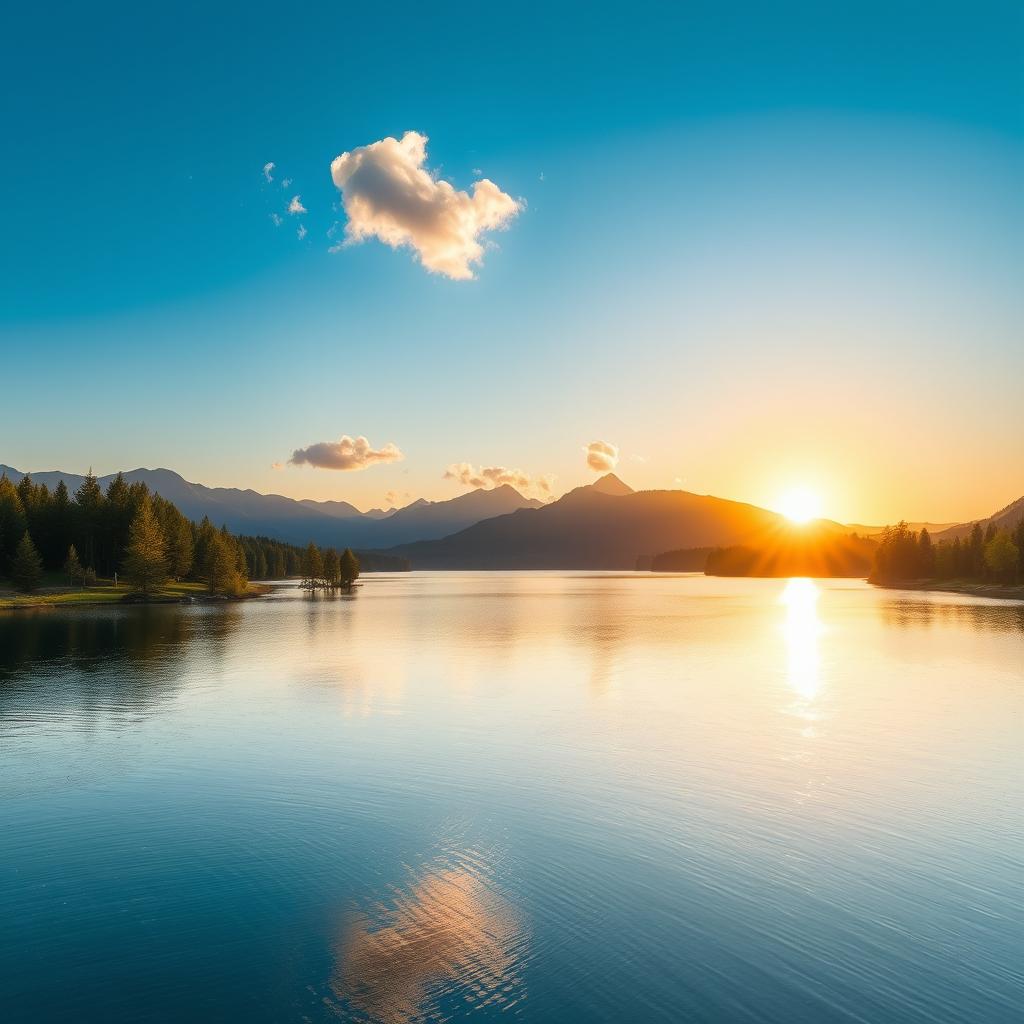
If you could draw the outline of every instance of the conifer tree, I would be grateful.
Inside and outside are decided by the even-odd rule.
[[[11,577],[16,587],[25,592],[30,592],[37,589],[42,579],[42,561],[27,529],[16,549],[12,565]]]
[[[303,553],[302,562],[302,586],[308,589],[315,589],[319,586],[323,571],[322,555],[318,547],[311,541]]]
[[[71,585],[83,577],[83,570],[75,547],[72,543],[69,548],[63,566],[63,570]]]
[[[90,468],[83,481],[75,493],[75,512],[78,527],[76,545],[83,554],[89,567],[95,568],[101,553],[99,537],[103,507],[105,500],[97,479]]]
[[[68,545],[73,539],[73,528],[71,502],[66,483],[60,479],[50,498],[47,509],[46,516],[48,523],[48,542],[43,548],[44,563],[52,567],[59,565]]]
[[[16,550],[27,528],[27,523],[23,507],[17,489],[5,473],[0,478],[0,574],[10,572]]]
[[[167,542],[168,564],[171,575],[176,579],[182,579],[188,576],[192,569],[194,554],[192,532],[186,519],[174,509],[176,515],[172,517],[168,532]]]
[[[919,575],[924,578],[932,578],[935,573],[935,552],[931,540],[930,533],[924,526],[920,532],[918,539],[918,551]]]
[[[214,553],[214,541],[217,535],[216,531],[208,517],[204,516],[196,531],[194,546],[194,565],[199,575],[209,582],[212,569],[212,557]]]
[[[360,574],[360,567],[358,559],[350,548],[345,548],[340,559],[340,578],[342,586],[351,587]]]
[[[223,537],[214,530],[206,542],[205,550],[206,572],[208,587],[211,593],[225,594],[229,592],[234,571],[234,562],[233,553],[229,551]]]
[[[126,555],[123,568],[130,582],[143,593],[148,593],[163,584],[167,578],[166,552],[164,539],[153,511],[152,504],[147,494],[142,502],[130,528]]]
[[[332,548],[326,551],[323,560],[323,578],[325,586],[331,589],[335,588],[339,585],[340,577],[340,562],[338,554],[336,550]]]

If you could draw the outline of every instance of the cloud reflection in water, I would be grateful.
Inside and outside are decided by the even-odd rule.
[[[441,1001],[454,996],[480,1007],[495,1006],[508,1010],[526,997],[518,969],[525,952],[526,936],[519,916],[507,899],[497,891],[485,860],[473,851],[444,858],[414,876],[390,898],[349,920],[330,985],[336,997],[355,1013],[382,1024],[419,1021],[437,1012]]]

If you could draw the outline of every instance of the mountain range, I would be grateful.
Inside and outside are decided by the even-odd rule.
[[[448,537],[397,546],[386,552],[408,558],[417,569],[629,569],[662,552],[684,548],[709,548],[743,543],[762,544],[792,528],[781,515],[749,504],[676,490],[634,491],[611,472],[592,484],[574,489],[556,501],[536,509],[522,509],[478,523]],[[826,521],[826,526],[841,534],[846,528]]]
[[[137,469],[123,473],[127,482],[144,481],[151,491],[174,503],[186,517],[197,522],[207,515],[216,526],[225,525],[235,533],[266,536],[300,545],[313,541],[319,545],[365,549],[384,548],[412,541],[446,536],[484,519],[522,508],[531,509],[542,505],[535,499],[527,499],[510,485],[472,491],[446,501],[432,502],[420,499],[403,508],[388,510],[374,509],[364,513],[347,502],[301,500],[245,489],[210,487],[188,481],[169,469]],[[54,489],[62,479],[73,494],[85,477],[61,471],[31,473],[32,479]],[[22,471],[0,464],[0,472],[16,482],[25,475]],[[100,486],[105,489],[114,475],[99,478]]]
[[[360,511],[348,502],[298,500],[279,495],[193,484],[168,469],[137,469],[123,474],[128,482],[142,481],[197,522],[207,515],[215,525],[226,524],[233,532],[267,536],[293,543],[375,550],[407,559],[415,569],[634,569],[665,553],[743,545],[756,548],[788,543],[794,527],[781,515],[750,504],[677,490],[634,491],[612,472],[547,504],[525,497],[509,485],[475,490],[446,501],[432,502],[420,499],[400,509]],[[824,536],[875,535],[881,528],[845,525],[821,519],[814,525]],[[34,480],[54,488],[61,479],[72,492],[82,483],[83,476],[55,471],[31,474]],[[1000,526],[1013,526],[1024,514],[1023,497],[990,517]],[[935,541],[968,534],[972,523],[930,526]],[[17,481],[23,473],[0,464],[0,472]],[[113,476],[99,478],[104,489]]]
[[[742,545],[750,550],[789,553],[806,546],[806,528],[795,528],[785,517],[750,504],[677,490],[634,491],[612,473],[592,484],[574,489],[558,500],[537,509],[522,509],[472,525],[452,536],[397,546],[386,553],[407,558],[416,569],[628,569],[657,564],[657,557],[668,552],[680,553]],[[852,532],[868,538],[882,529],[858,529],[828,520],[818,520],[811,524],[822,551],[835,549],[838,561],[869,565],[871,544],[850,539]],[[1024,497],[992,517],[1000,526],[1014,525],[1024,514]],[[970,531],[971,523],[938,532],[939,539]]]

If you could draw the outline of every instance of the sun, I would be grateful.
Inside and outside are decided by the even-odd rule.
[[[776,504],[777,509],[790,521],[797,524],[804,524],[821,517],[821,503],[818,494],[805,487],[798,487],[785,492],[780,498]]]

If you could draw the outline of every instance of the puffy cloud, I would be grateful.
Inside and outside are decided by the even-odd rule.
[[[594,471],[606,473],[615,469],[619,459],[619,450],[617,446],[605,441],[598,440],[590,443],[584,448],[588,467]]]
[[[293,214],[302,214],[308,212],[302,203],[300,195],[295,195],[290,201],[288,207],[288,213]]]
[[[413,249],[426,269],[458,280],[473,279],[472,264],[481,264],[485,250],[479,238],[485,231],[503,228],[520,210],[522,205],[486,177],[474,182],[472,195],[434,177],[425,166],[427,136],[410,130],[399,140],[389,137],[338,155],[331,164],[332,179],[340,191],[347,218],[346,239],[353,244],[375,237],[393,248],[407,246]]]
[[[290,465],[309,465],[318,468],[347,471],[363,470],[376,463],[387,463],[400,461],[405,457],[394,443],[385,444],[381,449],[373,449],[365,436],[353,438],[344,434],[338,441],[317,443],[303,449],[296,449],[289,460]]]
[[[275,162],[267,162],[263,167],[263,173],[265,180],[269,183],[273,182],[273,175],[272,173],[275,167]]]
[[[521,470],[499,466],[481,467],[477,468],[466,462],[450,464],[443,475],[443,479],[452,480],[466,486],[477,488],[490,489],[505,485],[510,485],[522,493],[536,493],[543,496],[550,496],[555,478],[552,474],[533,476]]]

